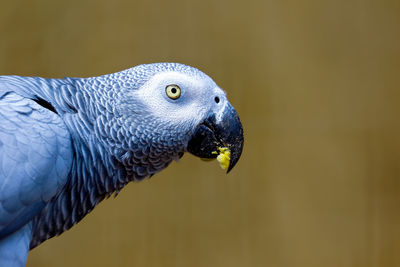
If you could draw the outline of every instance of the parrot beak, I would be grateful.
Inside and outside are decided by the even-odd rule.
[[[244,139],[243,136],[243,129],[239,118],[236,112],[230,103],[227,104],[222,112],[218,114],[211,113],[204,122],[199,125],[188,144],[187,151],[196,156],[206,159],[212,159],[218,157],[218,161],[220,161],[219,157],[223,156],[227,169],[227,173],[237,164],[242,152]],[[219,153],[224,153],[224,151],[229,151],[229,153],[221,154]]]

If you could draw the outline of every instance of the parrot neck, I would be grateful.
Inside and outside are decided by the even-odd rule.
[[[30,245],[31,249],[37,246],[44,241],[54,236],[59,235],[70,228],[77,223],[97,206],[104,198],[109,198],[114,192],[116,196],[121,189],[130,181],[124,168],[121,168],[118,164],[95,139],[84,140],[79,134],[74,133],[72,139],[74,154],[74,159],[67,183],[58,196],[46,204],[40,216],[35,218],[33,234]],[[70,124],[73,121],[68,121],[66,125]],[[80,122],[73,122],[78,124]]]
[[[39,96],[52,104],[59,115],[63,120],[70,133],[73,146],[74,157],[68,180],[62,191],[51,201],[47,203],[40,215],[35,218],[33,234],[30,245],[31,250],[44,241],[67,230],[77,223],[100,202],[114,193],[117,194],[133,178],[115,158],[99,139],[95,127],[98,118],[105,109],[98,106],[93,107],[89,102],[94,102],[84,96],[89,93],[78,84],[71,84],[71,81],[59,80],[47,80],[47,86],[54,89],[42,92]],[[98,103],[105,101],[94,101]]]
[[[68,180],[62,191],[45,206],[41,214],[35,218],[33,234],[30,247],[35,247],[45,240],[62,233],[78,222],[96,206],[99,202],[115,193],[116,194],[129,182],[133,180],[141,180],[156,173],[169,165],[173,159],[177,159],[183,154],[184,140],[185,133],[176,129],[171,129],[163,122],[149,120],[145,118],[140,118],[125,117],[118,112],[116,86],[110,80],[94,79],[39,79],[34,81],[44,90],[33,93],[52,105],[57,113],[63,120],[70,133],[74,153],[74,157]],[[127,129],[122,122],[133,120],[131,126]],[[151,131],[155,124],[160,131]]]
[[[30,247],[32,249],[51,237],[58,235],[69,229],[94,209],[104,198],[109,198],[115,191],[115,196],[129,180],[125,180],[127,176],[123,169],[111,165],[113,164],[111,158],[101,152],[101,148],[94,148],[95,144],[88,144],[74,138],[73,142],[74,152],[74,159],[67,183],[59,194],[51,201],[47,203],[40,215],[35,218],[33,232]]]

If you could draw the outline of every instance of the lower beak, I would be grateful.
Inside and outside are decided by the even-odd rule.
[[[217,158],[222,148],[224,149],[228,148],[230,152],[230,159],[228,163],[227,173],[235,166],[239,159],[242,152],[244,139],[243,136],[243,129],[239,118],[236,112],[230,103],[228,103],[222,112],[222,114],[210,114],[204,122],[200,124],[188,144],[187,151],[196,156],[208,159]]]

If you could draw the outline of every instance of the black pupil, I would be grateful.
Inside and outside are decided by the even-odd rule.
[[[171,93],[176,94],[177,92],[177,90],[174,86],[171,90]]]
[[[218,103],[219,103],[220,100],[219,97],[215,97],[215,102]]]

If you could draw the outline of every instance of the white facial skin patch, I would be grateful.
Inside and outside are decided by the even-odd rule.
[[[199,119],[199,121],[191,122],[196,124],[201,122],[200,121],[210,109],[210,99],[208,87],[216,85],[213,82],[207,78],[192,76],[177,72],[171,71],[167,72],[163,72],[155,75],[135,93],[146,105],[151,113],[164,120],[169,121],[173,124],[185,122],[187,120]],[[179,97],[175,99],[171,99],[166,93],[166,88],[172,85],[177,85],[181,90]]]

